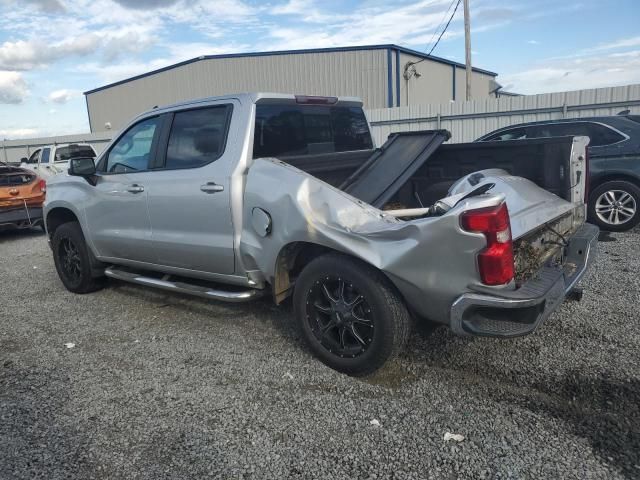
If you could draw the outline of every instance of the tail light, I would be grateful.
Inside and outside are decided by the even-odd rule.
[[[311,96],[300,95],[296,95],[295,98],[297,104],[303,104],[326,105],[332,105],[338,103],[338,98],[336,97]]]
[[[39,182],[39,186],[40,190],[44,193],[46,192],[46,180],[42,179],[40,179]]]
[[[506,203],[502,202],[499,206],[466,211],[461,217],[462,228],[470,232],[482,233],[486,237],[487,245],[478,255],[478,267],[482,283],[489,285],[501,285],[510,282],[514,277],[514,262],[513,245],[510,227],[510,221]]]
[[[584,173],[585,177],[584,196],[584,203],[586,204],[588,203],[589,191],[590,178],[589,177],[589,149],[588,146],[585,150],[585,163],[584,161],[585,166]]]

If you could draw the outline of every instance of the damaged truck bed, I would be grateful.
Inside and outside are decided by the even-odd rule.
[[[382,147],[375,149],[358,99],[270,94],[245,94],[196,101],[153,110],[137,118],[94,163],[84,158],[70,164],[69,176],[58,176],[51,182],[44,214],[59,275],[67,288],[78,293],[94,289],[103,275],[159,288],[227,301],[245,301],[269,292],[278,304],[290,295],[303,336],[315,354],[331,367],[354,375],[371,372],[404,347],[412,317],[449,325],[457,334],[510,337],[532,333],[575,287],[593,258],[598,229],[585,223],[586,137],[576,137],[446,145],[450,133],[441,130],[392,134]],[[186,169],[163,172],[169,134],[154,141],[153,171],[128,170],[122,142],[132,142],[127,133],[152,120],[169,132],[174,118],[193,111],[195,120],[208,113],[228,116],[217,125],[182,141],[222,148],[213,161],[197,164],[198,157],[188,157]],[[76,280],[67,275],[61,242],[85,237],[87,270]],[[109,203],[116,209],[130,203],[129,216],[145,202],[150,224],[144,226],[110,214]],[[117,162],[111,160],[110,150],[118,151]],[[205,193],[195,197],[190,187]]]

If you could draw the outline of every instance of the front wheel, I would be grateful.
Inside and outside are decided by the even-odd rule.
[[[93,278],[92,273],[90,253],[86,244],[80,225],[76,222],[69,222],[58,227],[55,231],[52,241],[52,247],[55,266],[60,279],[64,285],[69,291],[80,294],[93,292],[103,287],[105,278]]]
[[[631,229],[640,222],[640,215],[638,210],[640,207],[640,190],[635,184],[621,180],[612,181],[606,182],[594,189],[591,195],[588,208],[589,220],[603,230],[614,231],[625,231]]]
[[[409,336],[410,316],[405,304],[396,289],[381,272],[355,259],[340,254],[329,254],[316,258],[305,267],[296,282],[294,294],[294,310],[304,338],[316,356],[331,368],[352,375],[364,375],[375,371],[389,359],[403,350]]]

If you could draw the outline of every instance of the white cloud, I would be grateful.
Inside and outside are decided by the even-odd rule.
[[[539,41],[535,40],[529,40],[528,39],[527,44],[534,45],[539,45],[540,43]]]
[[[46,13],[61,13],[65,11],[65,8],[59,0],[24,0],[29,4],[33,5],[40,10]],[[3,3],[11,3],[10,1],[6,1]]]
[[[524,71],[500,75],[499,82],[504,85],[505,90],[526,94],[533,94],[613,86],[640,83],[640,50],[635,51],[586,56],[567,59],[550,59]]]
[[[622,48],[635,47],[640,46],[640,36],[622,39],[609,43],[599,45],[587,51],[602,51],[618,49]]]
[[[49,102],[60,104],[64,104],[68,102],[72,99],[80,95],[80,92],[74,90],[66,89],[62,89],[53,91],[49,94],[47,98]]]
[[[313,2],[310,0],[290,0],[284,4],[279,4],[272,8],[271,13],[277,15],[297,15],[309,12],[313,7]]]
[[[21,73],[12,71],[0,71],[0,104],[18,104],[23,102],[29,94],[28,86]]]
[[[0,129],[0,138],[5,139],[10,139],[31,138],[35,137],[40,136],[40,130],[35,128],[12,128],[8,129]]]
[[[19,40],[14,42],[8,41],[0,45],[0,69],[9,70],[28,70],[52,63],[65,57],[79,55],[86,55],[95,51],[100,40],[95,34],[88,34],[55,44],[48,44],[42,41],[35,40],[29,41]]]

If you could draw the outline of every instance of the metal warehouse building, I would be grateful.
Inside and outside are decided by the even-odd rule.
[[[136,115],[154,107],[196,98],[242,92],[260,91],[335,96],[356,96],[362,98],[366,109],[446,102],[452,100],[465,100],[465,68],[462,64],[394,45],[376,45],[352,47],[203,56],[85,92],[91,132],[98,132],[111,128],[117,131]],[[496,72],[473,68],[472,92],[474,100],[494,96]]]

